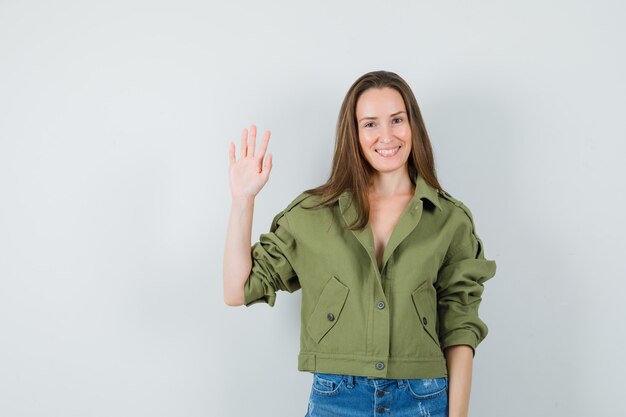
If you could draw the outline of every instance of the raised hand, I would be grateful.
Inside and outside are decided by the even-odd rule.
[[[256,141],[256,126],[252,123],[248,136],[248,129],[244,128],[241,135],[241,143],[239,159],[235,159],[235,144],[230,141],[229,160],[229,167],[230,185],[232,197],[256,196],[268,180],[272,165],[272,156],[269,152],[263,164],[264,158],[271,134],[270,131],[265,131],[261,142],[258,151],[255,153]]]

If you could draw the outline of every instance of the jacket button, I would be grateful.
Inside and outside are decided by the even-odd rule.
[[[423,321],[422,319],[424,325],[427,325],[428,323],[427,318],[425,317],[423,317]]]
[[[383,362],[377,362],[375,366],[376,366],[376,368],[380,370],[384,369],[385,366]]]
[[[380,301],[377,303],[377,307],[380,309],[382,309],[386,306],[385,305],[384,301]]]
[[[334,320],[334,316],[333,313],[328,313],[327,315],[327,319],[330,321],[333,321]]]

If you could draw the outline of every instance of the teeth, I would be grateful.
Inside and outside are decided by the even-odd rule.
[[[378,153],[384,156],[391,156],[395,154],[399,149],[399,147],[395,148],[386,150],[378,149],[375,151],[378,152]]]

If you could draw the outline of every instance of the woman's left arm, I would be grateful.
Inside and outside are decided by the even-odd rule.
[[[440,346],[447,360],[449,391],[449,417],[467,417],[468,413],[473,361],[476,347],[484,340],[488,333],[488,327],[478,314],[485,282],[492,278],[496,272],[496,262],[485,257],[482,241],[477,234],[470,210],[463,204],[455,200],[460,208],[460,225],[456,230],[442,266],[439,270],[435,286],[437,292],[438,318],[437,326]]]
[[[449,417],[468,417],[468,412],[472,378],[472,370],[474,353],[472,347],[468,345],[453,345],[444,350],[447,362],[449,385],[448,399],[449,409]]]

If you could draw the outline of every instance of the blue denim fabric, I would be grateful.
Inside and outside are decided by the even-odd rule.
[[[306,417],[368,417],[379,416],[408,417],[448,417],[448,377],[417,379],[389,379],[326,373],[313,373],[313,380]]]

